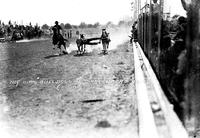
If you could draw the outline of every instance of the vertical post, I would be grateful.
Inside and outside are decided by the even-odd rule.
[[[141,0],[138,0],[138,10],[139,14],[137,15],[141,14],[141,10],[140,12],[141,8]]]
[[[140,17],[141,17],[141,0],[138,0],[138,33],[137,31],[138,35],[138,39],[140,44],[142,44],[142,22],[141,24],[142,20]]]
[[[142,48],[144,48],[143,45],[144,47],[143,41],[144,39],[143,38],[144,34],[143,36],[144,32],[144,28],[143,21],[143,12],[141,8],[141,14],[140,12],[141,16],[140,14],[141,20],[141,44]]]
[[[162,23],[163,9],[163,0],[160,0],[159,3],[159,7],[158,22],[158,76],[160,73],[160,60],[159,57],[160,59],[161,47],[161,34],[162,36],[161,31]]]
[[[146,47],[146,39],[147,27],[146,26],[147,22],[146,18],[147,14],[146,16],[147,12],[146,13],[147,4],[147,0],[146,1],[144,7],[144,51],[145,55],[147,51],[146,49],[147,45]]]
[[[135,0],[137,1],[137,6],[136,4],[137,8],[137,20],[138,18],[139,12],[138,8],[139,10],[139,5],[138,7],[139,3],[139,0]]]
[[[148,25],[149,31],[148,38],[149,36],[148,47],[148,56],[151,60],[151,49],[152,45],[151,47],[152,43],[151,44],[152,40],[152,0],[150,0],[150,4],[149,17],[149,24]]]

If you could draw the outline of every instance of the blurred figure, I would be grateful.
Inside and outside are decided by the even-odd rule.
[[[182,51],[186,48],[186,37],[187,25],[185,17],[179,17],[178,22],[178,26],[179,24],[178,30],[172,42],[174,44],[168,49],[169,53],[168,51],[169,56],[168,54],[169,59],[168,60],[170,68],[173,69],[174,73],[176,71],[178,62],[178,57]]]
[[[169,29],[170,31],[169,25],[170,23],[169,22],[165,20],[166,21],[162,20],[161,25],[161,42],[160,46],[161,52],[165,52],[167,49],[168,51],[168,49],[171,45],[171,39]]]
[[[167,59],[168,65],[173,71],[174,72],[176,72],[178,61],[178,57],[182,51],[186,48],[186,35],[187,27],[186,29],[187,25],[186,20],[184,17],[179,17],[178,22],[178,26],[179,24],[178,30],[175,36],[172,41],[172,46],[168,48],[167,56],[168,60]]]
[[[178,18],[178,30],[175,37],[174,36],[174,40],[176,40],[183,41],[185,45],[186,35],[187,25],[187,21],[185,17],[181,16]]]
[[[153,14],[158,14],[159,12],[160,6],[159,8],[158,0],[153,0],[152,8]]]
[[[130,39],[131,37],[130,42],[131,43],[132,43],[134,39],[134,43],[135,42],[139,41],[137,39],[137,31],[138,25],[137,27],[137,22],[136,20],[132,26],[131,35]]]
[[[136,43],[138,40],[137,32],[138,28],[137,21],[135,21],[134,26],[134,30],[133,34],[134,42]]]
[[[103,50],[103,54],[107,54],[108,52],[107,51],[109,47],[109,44],[111,40],[110,41],[109,33],[106,32],[106,29],[102,29],[101,42],[102,40]]]
[[[76,35],[79,35],[80,34],[78,30],[76,31]]]
[[[180,119],[183,120],[184,116],[183,117],[184,107],[184,94],[185,96],[184,87],[184,81],[186,77],[187,60],[186,55],[187,55],[186,44],[187,26],[187,22],[186,18],[181,16],[181,17],[178,18],[178,29],[176,34],[174,38],[173,39],[173,44],[170,48],[169,47],[166,55],[167,59],[166,57],[167,68],[171,69],[168,71],[169,76],[168,81],[169,79],[169,91],[174,94],[173,103],[175,105],[175,109],[174,109],[177,113]]]

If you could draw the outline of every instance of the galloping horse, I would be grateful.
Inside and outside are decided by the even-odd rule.
[[[68,52],[66,50],[66,42],[70,43],[69,42],[69,41],[62,36],[61,34],[56,34],[58,35],[53,35],[53,39],[52,37],[54,48],[52,49],[55,49],[56,44],[58,49],[59,47],[60,51],[60,55],[62,52],[64,54],[68,54]],[[62,46],[63,46],[65,50],[62,50]]]

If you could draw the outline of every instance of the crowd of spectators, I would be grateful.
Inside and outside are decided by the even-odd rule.
[[[42,33],[42,31],[38,25],[32,26],[31,22],[29,25],[21,25],[14,23],[14,24],[9,21],[8,24],[5,24],[0,21],[0,38],[3,40],[14,41],[24,39],[28,39],[37,38],[41,37]]]

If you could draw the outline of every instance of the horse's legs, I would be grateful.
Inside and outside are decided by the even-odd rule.
[[[60,46],[60,55],[62,55],[62,48]]]
[[[104,42],[102,43],[103,47],[103,53],[106,54],[107,52],[107,48],[108,50],[109,43]]]
[[[63,45],[58,44],[58,47],[60,51],[59,55],[63,54],[62,53],[62,47],[61,46]]]
[[[56,50],[55,46],[56,47],[55,45],[51,46],[53,47],[52,56],[54,54],[54,50]]]
[[[105,52],[107,55],[108,51],[109,43],[106,43],[106,52]]]
[[[64,41],[63,45],[66,52],[66,43]]]
[[[77,44],[77,48],[78,48],[77,54],[81,53],[80,52],[80,46],[81,45]]]
[[[84,43],[84,47],[83,51],[85,54],[86,50],[86,45]]]
[[[68,53],[66,49],[66,43],[64,41],[63,45],[64,49],[63,53],[65,54],[69,54]]]
[[[81,53],[81,51],[82,47],[79,43],[78,50],[79,56]]]
[[[105,52],[106,51],[106,47],[107,47],[105,42],[102,43],[103,47],[103,51]]]
[[[80,50],[81,54],[83,54],[83,50],[84,46],[82,43],[81,48],[81,52]]]
[[[64,53],[68,53],[66,47],[66,43],[64,41],[63,45],[65,50],[64,49]]]

